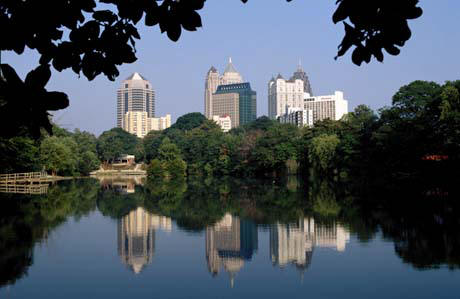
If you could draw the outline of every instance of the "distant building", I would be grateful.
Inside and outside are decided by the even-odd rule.
[[[250,83],[237,83],[239,84],[219,85],[212,97],[212,116],[216,115],[221,116],[226,115],[230,116],[232,129],[233,128],[240,126],[255,120],[257,115],[256,106],[257,99],[256,92],[251,89]]]
[[[218,223],[211,227],[206,228],[206,233],[205,237],[206,243],[206,255],[209,272],[214,276],[218,274],[222,267],[230,274],[230,283],[233,288],[234,278],[244,265],[244,260],[250,260],[255,252],[258,250],[258,233],[257,228],[254,222],[240,219],[240,218],[227,213]]]
[[[115,159],[114,158],[113,164],[127,165],[131,165],[135,164],[135,155],[131,155],[125,154],[119,157]]]
[[[348,101],[344,99],[344,95],[342,91],[337,91],[332,95],[311,97],[309,94],[305,94],[305,97],[303,101],[303,104],[300,108],[313,111],[313,122],[319,121],[327,119],[336,120],[340,120],[344,115],[348,113]]]
[[[155,117],[155,93],[150,82],[146,80],[143,76],[136,72],[123,81],[117,92],[117,127],[123,128],[124,118],[127,112],[146,112],[148,117],[152,118]]]
[[[232,124],[231,119],[229,115],[220,116],[218,115],[214,115],[212,118],[221,128],[223,132],[227,132],[231,130],[232,126]]]
[[[275,120],[285,112],[284,110],[287,105],[292,108],[301,108],[303,103],[302,102],[305,96],[305,93],[312,95],[312,89],[307,75],[300,64],[292,77],[288,80],[284,79],[279,73],[275,79],[273,76],[268,85],[268,112],[271,119]]]
[[[125,113],[123,127],[124,130],[141,138],[145,137],[150,131],[155,130],[163,130],[171,126],[171,115],[168,114],[164,117],[156,118],[152,118],[148,117],[148,112],[133,111]]]
[[[282,268],[289,264],[295,265],[299,270],[303,271],[311,264],[314,248],[329,248],[341,252],[345,251],[346,245],[350,238],[350,234],[348,230],[341,225],[336,223],[332,223],[327,225],[319,224],[315,224],[314,218],[300,218],[296,223],[286,224],[276,224],[271,227],[270,232],[270,252],[272,263]]]
[[[313,126],[313,110],[309,110],[298,108],[294,108],[286,107],[286,112],[282,115],[278,117],[278,121],[281,123],[290,124],[292,124],[298,127],[303,127],[307,126],[309,127]]]
[[[216,91],[219,85],[223,85],[234,84],[243,82],[243,78],[236,69],[233,64],[230,57],[228,64],[223,74],[224,75],[220,75],[215,67],[211,67],[206,76],[205,83],[205,97],[204,105],[205,115],[208,119],[212,119],[213,103],[213,95]]]
[[[290,79],[291,82],[293,82],[297,79],[299,79],[303,81],[304,83],[304,92],[309,94],[312,95],[313,95],[313,93],[311,85],[308,77],[306,73],[303,69],[300,62],[299,63],[298,67],[296,71]]]
[[[152,262],[155,250],[155,230],[160,229],[170,232],[172,226],[170,218],[149,213],[139,206],[137,209],[130,212],[118,221],[118,253],[123,263],[127,265],[135,274],[139,274],[146,265]]]
[[[269,83],[268,94],[268,109],[269,117],[275,120],[285,112],[285,107],[288,106],[292,108],[301,108],[303,103],[304,95],[304,82],[300,79],[296,79],[292,81],[286,80],[279,74],[276,78],[272,78]]]

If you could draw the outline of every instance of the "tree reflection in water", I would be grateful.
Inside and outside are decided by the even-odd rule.
[[[26,275],[28,269],[33,263],[33,249],[35,244],[45,241],[54,229],[72,217],[77,220],[97,209],[104,215],[119,220],[119,239],[118,250],[123,262],[138,272],[153,259],[154,251],[154,231],[161,227],[160,218],[169,219],[169,230],[173,220],[179,229],[191,232],[203,232],[206,237],[206,261],[211,274],[217,275],[223,268],[230,274],[231,282],[238,271],[258,251],[258,225],[270,228],[270,257],[273,264],[282,268],[291,264],[304,271],[311,262],[315,248],[325,247],[340,251],[344,250],[351,234],[362,242],[370,242],[382,233],[383,237],[394,242],[395,252],[402,260],[417,269],[427,269],[441,267],[456,269],[460,268],[460,204],[455,200],[458,192],[448,186],[431,185],[423,181],[393,183],[383,187],[357,188],[355,184],[320,181],[303,182],[291,177],[280,181],[259,181],[227,179],[213,180],[148,181],[142,186],[130,187],[127,193],[124,188],[110,188],[105,181],[102,188],[97,180],[84,180],[63,182],[51,187],[47,195],[37,196],[2,195],[2,208],[0,212],[0,286],[12,284]],[[146,245],[138,248],[134,246],[139,236]],[[150,219],[145,227],[135,222],[139,219]],[[144,259],[139,264],[137,258]]]

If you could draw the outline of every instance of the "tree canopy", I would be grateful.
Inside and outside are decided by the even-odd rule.
[[[25,132],[39,138],[41,128],[45,128],[48,132],[52,132],[48,111],[63,109],[69,105],[68,97],[64,93],[46,91],[45,86],[51,75],[51,66],[58,71],[70,69],[78,75],[82,74],[90,80],[103,73],[112,82],[119,75],[118,66],[137,61],[135,43],[141,37],[137,29],[141,20],[147,27],[158,26],[172,41],[176,41],[181,37],[182,30],[195,31],[203,25],[198,11],[203,8],[206,0],[189,0],[185,1],[167,0],[159,1],[149,0],[135,1],[113,0],[73,0],[41,1],[27,0],[21,1],[5,0],[0,3],[0,28],[2,28],[2,41],[0,51],[12,51],[21,55],[27,47],[40,55],[39,66],[28,74],[24,81],[20,79],[13,68],[6,64],[1,64],[0,89],[0,120],[4,122],[8,115],[21,115],[14,123],[0,123],[0,136],[17,136]],[[418,0],[377,0],[371,1],[337,0],[338,7],[332,18],[334,23],[344,23],[345,35],[339,47],[337,57],[344,55],[350,48],[354,47],[352,59],[355,64],[369,63],[374,56],[379,62],[384,60],[383,50],[392,55],[399,55],[400,49],[411,36],[408,20],[422,16],[422,9],[418,6]]]

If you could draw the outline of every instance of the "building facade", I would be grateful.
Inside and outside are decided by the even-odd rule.
[[[240,218],[227,213],[221,220],[214,225],[206,228],[205,240],[206,244],[206,258],[209,272],[214,276],[219,274],[222,268],[229,273],[231,286],[233,287],[235,277],[242,268],[246,260],[250,260],[255,252],[258,250],[258,233],[256,224],[252,221],[240,219]]]
[[[146,136],[150,131],[155,130],[163,130],[171,126],[171,115],[167,114],[166,116],[157,118],[149,117],[147,112],[134,111],[130,111],[125,114],[123,120],[123,124],[122,128],[126,131],[137,136],[137,137],[142,138]]]
[[[217,91],[218,86],[223,85],[242,83],[243,79],[239,72],[237,71],[232,62],[232,58],[229,58],[229,61],[222,75],[220,75],[216,68],[212,66],[208,72],[206,76],[205,83],[205,88],[204,105],[205,115],[208,119],[212,119],[213,103],[213,94]]]
[[[327,119],[336,120],[340,120],[344,115],[348,113],[348,101],[344,99],[344,94],[340,91],[336,91],[333,95],[321,96],[313,97],[306,94],[303,103],[302,109],[309,110],[313,110],[313,122],[319,121]]]
[[[172,222],[170,218],[149,213],[139,206],[137,209],[132,211],[123,217],[118,221],[118,253],[123,263],[129,267],[135,274],[139,274],[143,269],[144,267],[152,262],[155,250],[155,230],[161,229],[170,232],[172,229]]]
[[[123,81],[117,92],[117,127],[123,128],[124,118],[127,112],[146,112],[148,117],[152,118],[155,117],[155,93],[149,81],[136,72]]]
[[[300,64],[289,80],[284,79],[279,73],[276,78],[272,77],[268,84],[268,117],[275,120],[285,112],[286,105],[292,108],[302,108],[303,100],[307,93],[309,98],[312,94],[312,88],[308,76]]]
[[[289,264],[295,265],[299,270],[303,270],[307,269],[311,262],[313,255],[314,248],[327,248],[342,252],[346,250],[346,245],[349,241],[350,237],[350,233],[346,228],[339,224],[334,222],[329,224],[315,224],[314,218],[300,218],[297,222],[288,224],[282,224],[278,223],[273,225],[270,229],[270,255],[273,264],[283,268]]]
[[[297,69],[294,73],[292,77],[290,79],[292,82],[298,79],[302,80],[304,83],[304,92],[309,94],[313,97],[313,93],[312,89],[308,76],[302,67],[300,61]]]
[[[226,115],[230,116],[232,129],[233,128],[240,126],[255,120],[257,113],[257,99],[256,92],[251,89],[250,83],[237,83],[239,84],[219,85],[213,96],[212,112],[210,113],[213,115],[222,116]]]
[[[286,107],[286,113],[278,117],[278,121],[281,123],[290,124],[292,124],[298,127],[306,127],[304,126],[312,127],[314,123],[313,118],[313,110],[309,109],[309,110],[298,108],[294,108]]]
[[[301,79],[290,80],[286,80],[279,74],[276,78],[272,78],[269,83],[268,94],[268,108],[269,118],[276,120],[280,116],[285,113],[285,107],[288,106],[292,108],[301,108],[303,103],[304,95],[304,83]]]
[[[231,117],[228,115],[218,116],[220,115],[214,115],[212,119],[214,119],[212,120],[218,124],[221,128],[223,132],[227,132],[231,130],[232,126],[232,124]]]

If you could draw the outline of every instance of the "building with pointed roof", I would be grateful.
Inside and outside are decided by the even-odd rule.
[[[117,92],[117,127],[123,128],[124,124],[124,117],[127,112],[147,112],[147,117],[151,118],[155,117],[155,92],[149,81],[137,72],[135,72],[123,81]]]
[[[205,81],[204,111],[205,116],[209,119],[212,119],[213,115],[212,116],[213,106],[212,108],[213,100],[213,94],[217,91],[218,86],[223,85],[242,83],[244,79],[236,69],[232,62],[230,57],[228,63],[222,75],[220,75],[216,68],[212,66],[207,73]]]
[[[284,79],[282,75],[279,73],[276,78],[271,78],[268,85],[268,105],[269,117],[275,121],[278,117],[284,114],[287,105],[289,108],[301,108],[303,104],[303,98],[312,96],[312,90],[307,73],[303,70],[300,61],[297,69],[289,80]]]
[[[155,118],[155,93],[149,81],[139,73],[135,72],[123,81],[117,93],[117,127],[123,128],[124,130],[141,138],[148,134],[149,131],[156,130],[162,130],[171,126],[171,115],[169,114],[163,117]]]
[[[300,60],[299,63],[297,70],[294,73],[292,77],[291,76],[290,81],[294,81],[297,79],[299,79],[303,81],[304,83],[304,92],[308,93],[311,96],[313,96],[313,93],[311,85],[308,77],[302,66]]]

